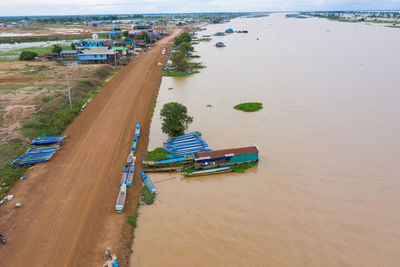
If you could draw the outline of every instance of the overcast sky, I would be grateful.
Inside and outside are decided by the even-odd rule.
[[[267,11],[322,10],[375,10],[400,9],[400,0],[202,0],[113,0],[67,0],[63,1],[51,0],[0,0],[0,16],[47,15],[64,15],[87,14],[127,14],[150,13],[170,13],[193,12],[222,12],[245,11]]]

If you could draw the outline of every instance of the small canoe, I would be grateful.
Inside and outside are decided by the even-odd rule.
[[[199,170],[193,171],[189,171],[181,172],[182,175],[190,177],[197,176],[212,175],[216,174],[220,174],[234,171],[232,166],[226,166],[224,167],[220,167],[216,168]]]
[[[140,124],[138,123],[136,124],[135,133],[135,137],[139,138],[140,137],[141,127],[140,129]]]
[[[144,171],[141,171],[141,176],[143,181],[149,190],[151,194],[157,193],[157,191],[150,179],[148,178]]]

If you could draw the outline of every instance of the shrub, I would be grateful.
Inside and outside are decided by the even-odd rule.
[[[141,199],[145,204],[150,205],[154,203],[156,196],[156,194],[152,194],[149,190],[145,184],[142,188],[142,192]]]
[[[54,45],[53,46],[52,52],[54,53],[58,53],[58,54],[64,49],[59,45],[56,44]]]
[[[146,161],[156,161],[166,159],[166,154],[167,156],[168,152],[161,148],[157,148],[152,151],[148,151],[146,158]]]
[[[137,220],[138,214],[134,215],[136,216],[130,215],[128,215],[127,218],[127,222],[134,228],[136,228],[137,224]]]
[[[38,56],[38,54],[32,51],[22,51],[19,57],[19,60],[22,61],[29,61],[34,59],[36,59],[34,58]]]

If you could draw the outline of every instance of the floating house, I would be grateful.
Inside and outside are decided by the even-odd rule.
[[[62,60],[65,61],[77,61],[77,56],[81,53],[77,50],[64,50],[66,51],[61,51],[60,55]]]
[[[195,169],[202,169],[219,167],[233,165],[237,164],[254,162],[258,162],[258,155],[259,151],[257,146],[248,146],[250,147],[235,148],[219,150],[199,152],[193,154],[195,163]]]
[[[116,58],[117,52],[112,50],[110,50],[106,47],[97,47],[89,50],[83,51],[83,53],[78,55],[77,57],[78,63],[83,64],[115,64],[116,62]]]

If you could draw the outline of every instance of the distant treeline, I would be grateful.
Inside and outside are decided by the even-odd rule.
[[[218,17],[227,18],[232,18],[240,16],[253,14],[255,13],[193,13],[171,14],[145,14],[123,15],[85,15],[63,16],[26,16],[0,17],[0,22],[4,23],[11,22],[15,22],[23,20],[30,21],[31,23],[46,24],[53,24],[58,23],[62,24],[79,22],[90,21],[110,21],[123,20],[150,19],[181,19],[189,17],[199,19],[208,19],[213,20]]]
[[[85,39],[87,39],[92,38],[92,34],[84,34],[80,35],[70,35],[48,36],[32,36],[10,37],[1,37],[0,40],[0,44],[11,43],[16,43],[37,42],[58,41],[70,40]],[[106,33],[99,33],[98,35],[100,39],[107,39],[108,37]]]

